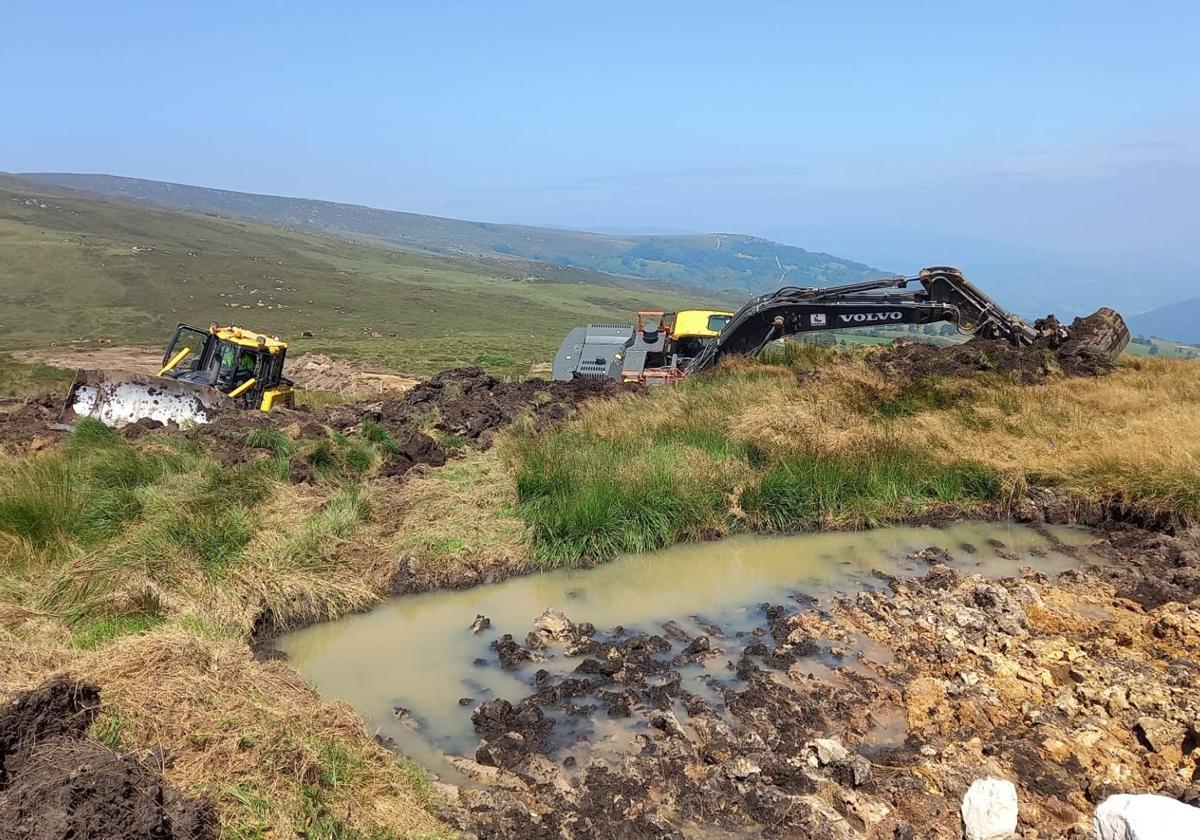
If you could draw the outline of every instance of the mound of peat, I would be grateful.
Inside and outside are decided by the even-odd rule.
[[[611,381],[577,380],[566,382],[551,382],[535,379],[518,382],[505,382],[476,367],[446,370],[415,386],[400,397],[377,402],[332,406],[313,414],[315,419],[339,431],[348,431],[370,419],[382,424],[398,443],[398,450],[384,470],[384,474],[401,475],[416,464],[440,465],[446,461],[446,452],[441,443],[425,432],[435,430],[445,436],[454,436],[465,444],[484,449],[488,448],[496,432],[526,414],[537,428],[565,419],[581,403],[591,398],[611,396],[626,390],[627,386]]]
[[[0,710],[0,837],[27,840],[58,840],[75,837],[103,837],[115,840],[157,838],[164,840],[209,840],[217,835],[218,821],[212,805],[204,800],[186,798],[166,785],[160,774],[132,756],[120,755],[86,736],[87,730],[100,710],[100,692],[96,686],[59,677],[15,698]]]
[[[1119,315],[1108,309],[1102,309],[1089,316],[1076,318],[1068,329],[1069,338],[1061,340],[1054,335],[1057,320],[1052,316],[1038,321],[1038,327],[1046,327],[1047,335],[1039,338],[1030,347],[1018,348],[1004,340],[975,338],[962,344],[943,347],[918,342],[899,341],[888,347],[875,361],[887,373],[912,381],[928,376],[962,377],[985,371],[1006,374],[1025,384],[1036,383],[1053,374],[1072,376],[1096,376],[1108,373],[1115,368],[1115,357],[1128,341],[1128,331]]]

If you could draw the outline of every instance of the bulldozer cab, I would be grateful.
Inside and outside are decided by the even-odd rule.
[[[242,407],[268,410],[274,406],[292,404],[293,394],[290,382],[282,376],[287,345],[280,340],[239,328],[214,325],[207,330],[180,323],[164,354],[160,376],[211,387],[241,402]]]

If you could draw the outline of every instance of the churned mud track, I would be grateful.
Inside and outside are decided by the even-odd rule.
[[[0,839],[53,840],[75,837],[102,837],[114,840],[172,840],[209,840],[217,835],[218,821],[213,807],[204,800],[186,798],[165,784],[159,772],[132,755],[119,755],[86,735],[100,708],[100,692],[95,686],[60,677],[19,695],[0,709]]]
[[[656,632],[600,631],[548,612],[524,641],[502,636],[494,647],[499,667],[532,670],[534,690],[528,697],[482,702],[472,717],[481,740],[472,762],[459,763],[486,785],[447,790],[455,804],[449,815],[462,829],[484,837],[661,838],[695,836],[959,838],[958,804],[972,780],[990,776],[1011,779],[1018,787],[1021,832],[1027,837],[1089,837],[1092,808],[1113,792],[1156,792],[1200,804],[1200,662],[1200,530],[1171,535],[1120,526],[1093,547],[1109,561],[1051,578],[1031,570],[1001,581],[970,574],[969,546],[931,547],[915,555],[930,565],[927,574],[846,596],[816,610],[802,592],[788,603],[761,605],[755,632],[728,636],[719,626],[692,637],[669,625]],[[615,719],[633,726],[633,741],[614,750],[594,749],[596,732]],[[696,661],[706,662],[715,675],[702,693],[679,670]],[[564,677],[537,670],[539,657],[570,658],[576,667]],[[816,654],[835,665],[815,674],[807,663]]]

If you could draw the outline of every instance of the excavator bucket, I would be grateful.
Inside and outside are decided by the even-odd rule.
[[[234,401],[216,389],[195,383],[125,371],[79,370],[76,375],[59,418],[59,424],[69,425],[81,417],[92,417],[111,427],[118,428],[146,419],[179,425],[208,423],[224,410],[235,408]]]

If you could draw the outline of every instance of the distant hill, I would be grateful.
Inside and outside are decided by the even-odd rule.
[[[1187,300],[1161,307],[1127,319],[1131,332],[1136,335],[1158,337],[1193,344],[1200,344],[1200,297]]]
[[[632,235],[591,233],[566,229],[473,222],[314,200],[261,195],[105,175],[34,173],[18,177],[101,195],[150,203],[164,207],[243,218],[292,229],[317,231],[412,251],[453,256],[518,258],[655,281],[668,281],[702,288],[758,293],[777,287],[781,279],[792,285],[819,285],[857,281],[887,274],[861,263],[745,235],[731,234],[677,235]]]
[[[0,174],[0,351],[67,342],[163,343],[177,321],[234,323],[291,338],[296,348],[370,357],[405,373],[424,374],[456,365],[481,364],[504,373],[527,374],[531,363],[549,361],[567,329],[586,322],[629,322],[636,308],[657,305],[672,308],[708,304],[730,306],[742,298],[527,261],[435,256],[349,242],[342,238],[107,199]]]

